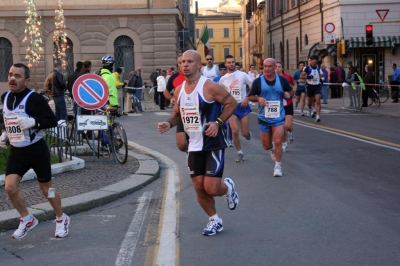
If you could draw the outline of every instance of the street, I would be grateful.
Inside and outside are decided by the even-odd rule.
[[[0,236],[0,245],[4,256],[0,256],[0,265],[155,265],[165,261],[175,261],[175,265],[400,265],[399,247],[400,191],[399,168],[400,136],[399,117],[350,112],[325,109],[320,123],[309,117],[300,117],[296,109],[294,120],[294,143],[290,145],[282,160],[283,176],[278,178],[272,176],[274,163],[261,145],[255,112],[250,114],[251,140],[241,139],[245,162],[235,163],[236,152],[233,147],[227,148],[224,175],[233,177],[240,200],[236,211],[229,210],[223,198],[215,198],[218,214],[223,220],[224,230],[215,236],[205,237],[201,233],[209,220],[198,204],[186,164],[186,154],[177,150],[175,142],[175,128],[162,135],[157,132],[157,122],[166,120],[172,109],[165,111],[149,109],[140,115],[124,116],[118,119],[124,126],[129,140],[165,156],[173,165],[165,164],[166,160],[160,160],[161,171],[160,178],[140,190],[109,204],[71,216],[70,234],[64,239],[53,239],[54,221],[42,222],[20,241]],[[167,184],[176,178],[176,202],[177,225],[162,222],[171,217],[170,205],[165,209],[171,187]],[[163,243],[162,232],[176,230],[176,247],[171,242]],[[178,171],[170,172],[176,166]],[[167,248],[160,248],[159,243]]]

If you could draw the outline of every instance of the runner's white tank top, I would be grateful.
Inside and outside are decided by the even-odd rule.
[[[43,130],[30,128],[22,131],[19,127],[15,121],[19,117],[30,117],[26,112],[26,104],[29,97],[34,91],[29,92],[17,106],[12,110],[8,109],[7,105],[7,101],[9,96],[11,92],[9,91],[6,95],[4,99],[3,114],[4,122],[10,143],[13,147],[25,147],[35,143],[41,139],[45,136],[45,132]]]

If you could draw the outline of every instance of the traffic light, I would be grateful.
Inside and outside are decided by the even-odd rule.
[[[369,45],[373,45],[373,26],[371,25],[366,25],[365,30],[366,28],[366,44]]]

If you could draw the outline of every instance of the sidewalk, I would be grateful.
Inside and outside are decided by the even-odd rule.
[[[328,99],[328,104],[322,104],[322,100],[321,99],[321,104],[322,108],[327,108],[342,111],[340,110],[350,111],[356,113],[376,114],[396,117],[400,117],[400,103],[392,103],[393,100],[389,98],[385,103],[381,103],[380,107],[375,106],[374,104],[370,106],[366,107],[363,107],[361,111],[357,111],[353,109],[348,109],[349,103],[350,101],[348,97],[341,97],[343,98]],[[308,107],[304,109],[308,111]]]
[[[65,213],[72,214],[88,210],[95,207],[106,204],[133,192],[139,189],[158,178],[160,170],[159,165],[155,158],[149,156],[136,149],[133,143],[129,142],[129,153],[127,163],[122,165],[116,162],[92,162],[90,159],[85,162],[85,168],[54,175],[53,184],[61,196],[63,209]],[[20,187],[25,196],[27,206],[31,214],[35,215],[38,220],[42,221],[55,218],[54,212],[47,200],[42,194],[37,184],[37,180],[29,180],[20,183]],[[0,231],[8,230],[17,228],[19,223],[19,214],[13,207],[7,197],[4,187],[0,187]],[[82,156],[78,157],[82,159],[86,159]]]

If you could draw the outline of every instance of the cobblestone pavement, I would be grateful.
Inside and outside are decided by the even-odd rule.
[[[57,190],[61,197],[61,199],[74,196],[99,189],[120,181],[135,173],[139,167],[139,161],[135,158],[129,155],[126,164],[122,165],[116,162],[93,162],[91,156],[80,156],[78,157],[85,160],[85,168],[83,169],[67,172],[54,175],[53,185]],[[46,202],[48,200],[44,197],[39,188],[36,180],[28,180],[20,183],[20,188],[25,196],[26,203],[28,207],[34,205]],[[13,207],[10,202],[3,187],[0,190],[0,212],[13,209]]]

